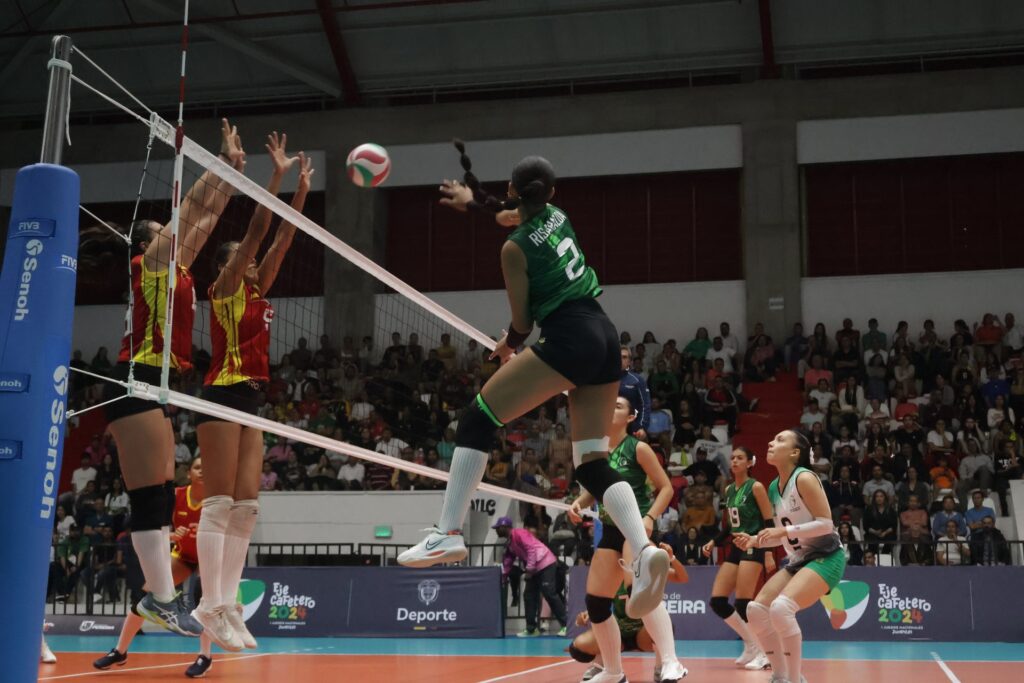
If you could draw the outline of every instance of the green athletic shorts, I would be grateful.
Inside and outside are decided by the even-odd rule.
[[[844,574],[847,562],[844,550],[840,548],[825,556],[811,559],[794,564],[787,565],[786,569],[790,574],[794,575],[801,569],[805,567],[818,574],[826,583],[830,591],[838,585]]]

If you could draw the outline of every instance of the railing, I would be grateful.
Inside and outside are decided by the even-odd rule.
[[[389,543],[260,543],[249,546],[248,567],[397,566],[397,555],[409,545]],[[103,568],[91,569],[93,550],[108,549],[116,552],[116,545],[94,545],[84,556],[82,562],[88,569],[78,573],[67,595],[62,597],[59,587],[53,586],[48,599],[49,613],[59,615],[124,616],[129,608],[133,590],[138,594],[142,585],[132,585],[124,569],[117,570],[106,587],[97,585]],[[467,545],[469,553],[465,566],[500,566],[505,548],[503,544]],[[507,619],[520,619],[524,618],[524,601],[521,594],[515,606],[510,604],[507,586],[503,586]],[[195,583],[189,580],[185,587],[186,596],[195,599]],[[102,589],[114,585],[116,596],[99,595]]]
[[[397,556],[408,545],[389,543],[262,543],[250,545],[248,560],[249,567],[364,566],[388,567],[397,565]],[[100,569],[90,569],[80,573],[70,594],[64,600],[54,592],[49,598],[49,613],[59,615],[122,616],[127,613],[133,590],[138,595],[142,585],[131,585],[123,570],[117,571],[107,586],[114,586],[116,595],[97,600],[96,589]],[[890,543],[871,541],[860,541],[849,544],[855,556],[868,551],[875,552],[877,566],[883,568],[900,567],[903,548],[914,544],[897,541]],[[499,566],[506,547],[501,544],[467,545],[469,554],[465,566]],[[1024,566],[1024,541],[1009,541],[992,547],[990,553],[993,563]],[[934,559],[940,554],[950,558],[955,542],[928,540],[918,544],[928,548],[929,565],[937,566],[936,572],[944,568]],[[960,560],[949,564],[973,565],[984,564],[985,546],[969,541],[959,543],[968,549],[967,553],[960,552]],[[524,619],[524,602],[522,598],[524,583],[518,576],[513,579],[519,582],[520,598],[514,606],[510,600],[510,587],[502,586],[507,619]],[[195,587],[192,581],[185,586],[186,595],[195,597]],[[103,546],[95,546],[85,554],[84,564],[90,567],[92,551]],[[572,558],[561,558],[568,566],[573,565]]]

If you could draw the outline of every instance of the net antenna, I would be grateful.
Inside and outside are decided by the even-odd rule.
[[[184,138],[184,129],[183,116],[188,40],[189,0],[185,0],[182,31],[181,65],[180,70],[177,125],[175,129],[173,179],[172,184],[171,245],[168,266],[168,279],[163,334],[164,340],[162,357],[161,380],[161,402],[166,402],[166,393],[169,384],[171,353],[173,342],[174,299],[177,281],[177,247],[179,240],[181,192],[184,156],[182,152],[182,142]]]

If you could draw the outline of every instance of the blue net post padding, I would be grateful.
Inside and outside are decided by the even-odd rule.
[[[37,680],[51,538],[57,503],[69,383],[69,366],[78,246],[79,177],[67,167],[38,163],[21,169],[17,174],[5,256],[0,281],[0,478],[5,492],[0,498],[0,519],[14,537],[0,556],[0,575],[6,595],[3,680],[12,683],[26,683]]]

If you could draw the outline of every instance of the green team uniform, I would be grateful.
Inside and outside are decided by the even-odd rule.
[[[829,534],[811,538],[795,539],[783,537],[782,544],[786,551],[789,559],[786,569],[793,575],[802,567],[807,567],[822,577],[831,589],[836,587],[844,574],[846,563],[846,558],[841,546],[837,530],[833,529]],[[776,526],[783,527],[813,522],[815,518],[801,497],[796,482],[802,472],[811,472],[817,485],[821,486],[818,476],[806,468],[798,467],[794,471],[787,482],[785,489],[780,492],[778,476],[769,487],[769,497],[773,507]]]
[[[602,292],[595,272],[587,264],[569,219],[563,211],[549,204],[539,213],[515,228],[507,238],[520,247],[526,257],[529,286],[529,311],[535,322],[539,324],[563,303],[579,299],[595,298]]]
[[[651,509],[653,502],[653,492],[646,473],[638,461],[636,451],[639,440],[628,434],[623,440],[609,455],[609,464],[630,486],[637,500],[641,515],[645,515]],[[603,505],[599,505],[599,512],[600,519],[604,525],[615,526]]]
[[[749,478],[738,489],[733,481],[727,488],[725,495],[730,529],[732,533],[745,533],[749,535],[756,536],[764,526],[760,510],[753,494],[754,478]]]
[[[639,632],[644,625],[642,619],[632,619],[626,613],[626,603],[629,596],[629,590],[624,582],[619,587],[614,597],[613,608],[613,614],[619,626],[620,631],[623,636],[632,636]]]

